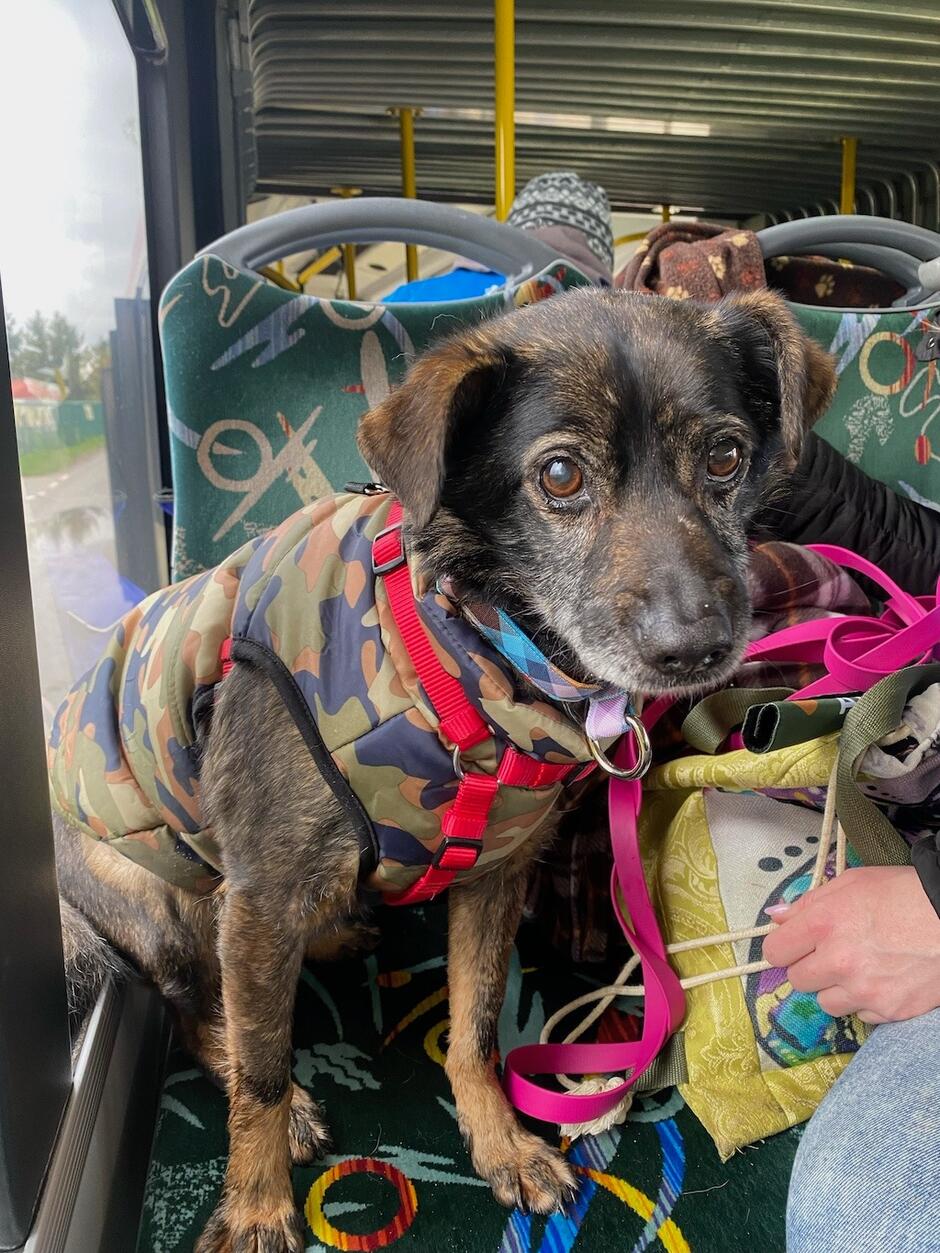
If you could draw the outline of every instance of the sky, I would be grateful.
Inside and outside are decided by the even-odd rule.
[[[78,326],[88,344],[98,341],[114,327],[113,298],[132,295],[145,273],[142,178],[139,147],[135,63],[110,0],[29,0],[3,4],[0,63],[0,278],[6,312],[23,322],[36,308],[47,314],[59,309]]]

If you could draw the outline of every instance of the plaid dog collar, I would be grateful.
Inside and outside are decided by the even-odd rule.
[[[630,694],[605,685],[588,683],[571,678],[545,656],[535,643],[508,614],[494,606],[463,601],[451,579],[439,580],[438,589],[457,605],[462,615],[510,664],[517,672],[551,700],[568,704],[587,702],[585,732],[589,740],[599,741],[616,738],[635,727],[633,700]]]

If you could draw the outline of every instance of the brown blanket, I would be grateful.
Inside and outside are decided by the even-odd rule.
[[[637,292],[713,302],[729,292],[765,288],[766,282],[763,257],[755,233],[746,230],[732,229],[706,222],[669,222],[654,228],[615,280],[616,287]]]
[[[902,286],[875,269],[816,256],[784,256],[771,259],[767,264],[767,286],[778,289],[792,302],[838,308],[886,308],[904,293]]]

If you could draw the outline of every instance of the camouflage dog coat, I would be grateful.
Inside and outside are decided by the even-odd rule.
[[[441,820],[458,790],[451,752],[398,631],[381,578],[373,573],[372,542],[387,524],[392,497],[342,494],[305,507],[271,532],[248,542],[219,566],[152,595],[120,620],[99,663],[71,691],[56,716],[48,748],[53,805],[85,831],[170,881],[199,892],[216,885],[223,861],[200,813],[198,732],[222,675],[220,649],[230,636],[233,659],[266,672],[290,711],[321,773],[343,805],[361,842],[363,886],[395,895],[419,879],[442,840]],[[591,760],[583,734],[557,706],[515,682],[505,662],[441,593],[414,584],[418,610],[443,668],[456,677],[493,734],[463,757],[471,768],[493,774],[507,744],[541,761],[574,766]],[[534,788],[499,787],[478,863],[458,879],[484,874],[519,846],[549,816],[563,785]]]

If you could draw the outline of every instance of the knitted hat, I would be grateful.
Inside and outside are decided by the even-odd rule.
[[[547,227],[573,228],[582,234],[588,247],[604,270],[611,271],[613,264],[614,254],[611,212],[607,195],[603,188],[581,178],[573,171],[546,173],[530,180],[515,198],[507,222],[514,227],[530,230]]]

